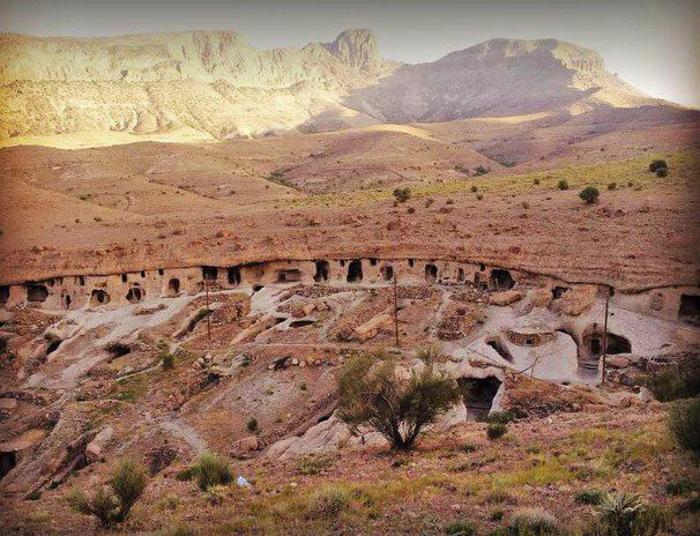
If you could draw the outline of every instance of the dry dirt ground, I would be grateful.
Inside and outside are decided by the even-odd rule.
[[[168,463],[155,467],[143,499],[117,532],[150,534],[173,527],[191,527],[201,534],[440,534],[451,520],[471,520],[484,535],[503,524],[517,507],[542,505],[573,525],[583,524],[592,510],[575,502],[575,493],[588,488],[634,491],[652,502],[677,507],[675,534],[698,534],[698,519],[686,506],[695,496],[670,495],[666,486],[683,478],[698,480],[698,464],[674,445],[666,429],[664,404],[640,400],[641,378],[683,355],[698,354],[698,328],[690,323],[631,313],[645,353],[624,355],[601,389],[587,381],[545,382],[496,365],[507,389],[503,404],[522,416],[499,441],[486,440],[484,423],[464,420],[430,430],[412,455],[396,456],[375,440],[363,445],[333,428],[322,440],[333,447],[311,455],[297,444],[293,455],[268,456],[271,445],[292,438],[328,425],[336,402],[335,373],[350,355],[393,345],[393,329],[385,324],[363,340],[357,326],[382,313],[392,303],[389,287],[273,284],[267,287],[149,299],[143,304],[59,311],[23,306],[1,312],[0,446],[18,454],[16,468],[2,478],[0,532],[11,534],[87,534],[99,532],[95,521],[71,511],[64,499],[71,488],[98,486],[118,460],[131,456],[150,465],[165,457]],[[14,147],[0,150],[0,171],[4,187],[0,202],[0,285],[66,275],[118,274],[123,272],[292,259],[409,258],[462,260],[559,277],[571,283],[610,284],[633,293],[653,287],[698,287],[698,124],[664,119],[617,123],[609,116],[600,121],[531,117],[497,121],[471,120],[443,124],[375,127],[332,133],[197,145],[148,143],[68,151],[43,147]],[[444,331],[456,332],[445,366],[493,367],[467,352],[491,320],[528,315],[520,303],[500,307],[477,293],[459,305],[453,289],[437,285],[401,286],[401,362],[410,367],[418,347],[444,341]],[[253,487],[230,486],[207,493],[175,476],[205,450],[219,451]],[[596,185],[602,194],[598,203],[586,206],[577,194],[586,185]],[[669,176],[659,177],[647,169],[655,157],[668,161]],[[604,304],[595,293],[584,314],[596,319]],[[550,307],[551,297],[540,313],[549,319],[575,321]],[[391,191],[398,186],[412,189],[409,200],[397,203]],[[176,355],[174,369],[161,367],[164,352]],[[338,508],[327,508],[326,495],[343,496]],[[210,341],[204,307],[211,300]],[[255,435],[247,427],[253,416],[259,425]]]

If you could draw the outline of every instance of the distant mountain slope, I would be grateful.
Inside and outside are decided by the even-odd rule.
[[[237,33],[229,31],[201,31],[102,38],[41,38],[10,34],[0,35],[0,138],[87,132],[148,134],[173,137],[173,133],[198,131],[214,139],[275,134],[289,131],[314,132],[375,124],[444,121],[474,117],[519,115],[533,113],[582,113],[602,107],[671,106],[665,102],[649,98],[605,70],[602,59],[596,52],[554,40],[513,40],[497,39],[448,55],[435,62],[408,66],[380,58],[375,36],[367,30],[347,30],[331,43],[312,43],[302,48],[258,50],[248,45]]]

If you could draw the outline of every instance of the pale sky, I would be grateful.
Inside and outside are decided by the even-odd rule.
[[[0,31],[47,36],[58,35],[93,36],[203,29],[229,29],[239,31],[251,45],[262,48],[301,46],[311,41],[332,41],[340,31],[349,28],[370,28],[377,35],[381,56],[410,63],[433,61],[447,54],[495,37],[514,38],[557,38],[597,50],[604,58],[607,68],[649,95],[700,108],[700,37],[700,0],[558,0],[459,1],[455,0],[259,0],[255,1],[89,0],[0,0]]]

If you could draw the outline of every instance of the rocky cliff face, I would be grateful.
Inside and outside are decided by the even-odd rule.
[[[596,52],[554,40],[494,40],[448,55],[432,64],[404,65],[380,59],[375,36],[367,30],[347,30],[330,43],[312,43],[300,49],[257,50],[246,43],[237,33],[229,31],[202,31],[101,38],[39,38],[8,34],[0,36],[0,138],[83,132],[105,133],[168,134],[185,129],[218,139],[242,136],[257,136],[294,130],[309,132],[386,122],[443,121],[470,117],[515,115],[535,112],[586,111],[597,106],[637,106],[656,103],[606,71]]]

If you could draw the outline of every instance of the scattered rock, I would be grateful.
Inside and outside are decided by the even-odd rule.
[[[490,296],[490,304],[498,306],[506,306],[516,302],[523,298],[523,292],[516,290],[508,290],[495,293]]]
[[[114,433],[113,427],[108,425],[101,429],[93,439],[93,440],[89,442],[85,448],[85,458],[87,463],[90,464],[95,462],[101,459],[103,450],[112,438]]]

